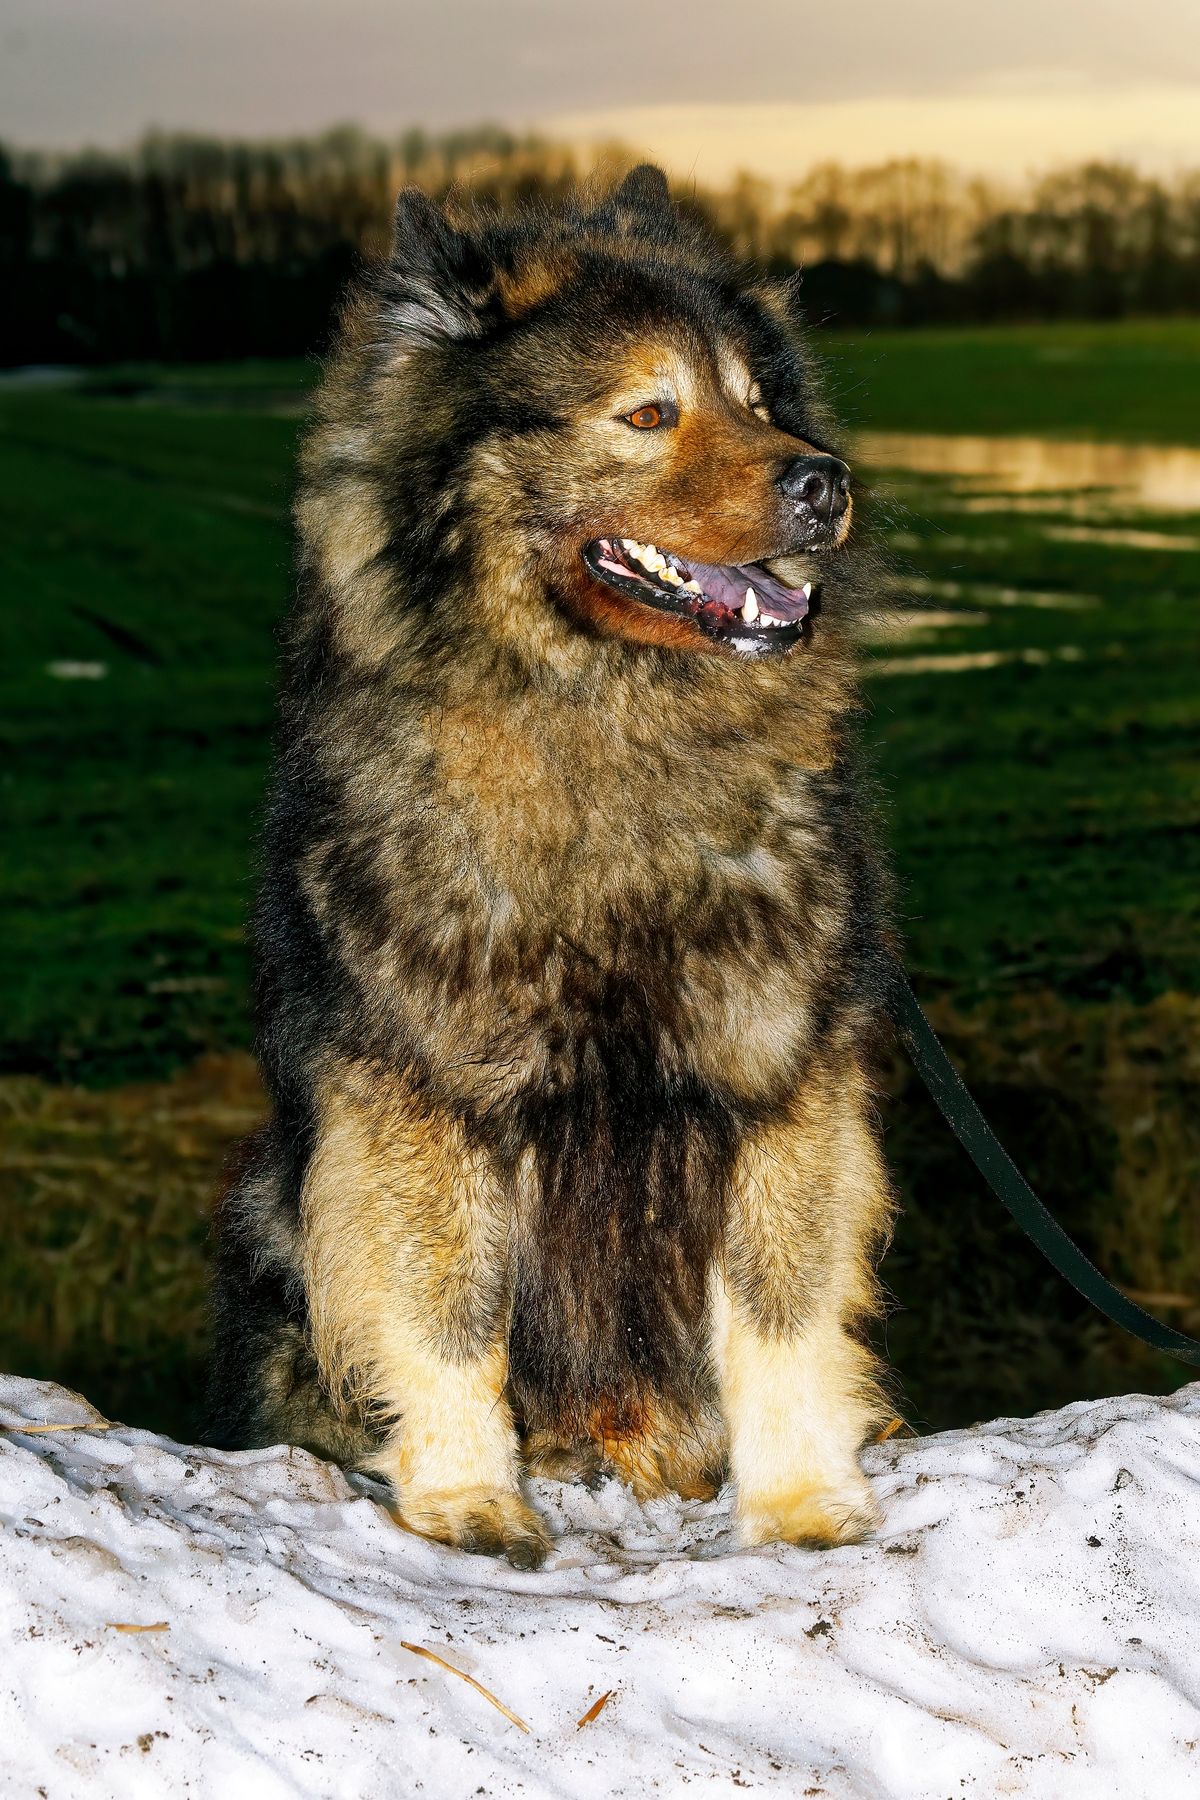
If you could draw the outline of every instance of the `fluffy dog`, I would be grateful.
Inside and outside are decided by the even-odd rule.
[[[858,592],[849,471],[831,450],[790,288],[748,280],[696,224],[678,216],[659,171],[639,168],[602,203],[456,223],[415,191],[400,198],[392,256],[352,295],[301,458],[298,598],[290,624],[257,942],[261,1064],[273,1106],[219,1211],[212,1393],[220,1440],[239,1446],[286,1440],[388,1477],[402,1523],[446,1542],[536,1565],[547,1534],[522,1492],[522,1472],[626,1479],[638,1494],[708,1495],[730,1473],[745,1541],[846,1542],[870,1528],[874,1509],[857,1453],[881,1414],[880,1374],[860,1334],[876,1303],[873,1266],[891,1206],[872,1110],[870,1049],[886,978],[884,903],[847,744],[855,691],[847,625]]]

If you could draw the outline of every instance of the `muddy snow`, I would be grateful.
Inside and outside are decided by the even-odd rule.
[[[0,1795],[76,1796],[349,1797],[621,1796],[762,1790],[797,1796],[1177,1796],[1200,1792],[1200,1383],[1164,1400],[1133,1396],[872,1448],[866,1461],[886,1518],[874,1542],[831,1552],[734,1546],[727,1502],[638,1504],[616,1483],[590,1492],[545,1481],[533,1489],[558,1538],[548,1567],[533,1575],[427,1543],[396,1528],[370,1488],[296,1450],[224,1455],[124,1427],[26,1433],[19,1426],[94,1420],[86,1402],[48,1383],[0,1379]]]

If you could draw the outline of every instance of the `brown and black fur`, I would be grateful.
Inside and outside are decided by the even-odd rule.
[[[884,981],[880,887],[846,735],[855,700],[848,631],[865,580],[850,544],[823,562],[821,611],[792,654],[748,662],[701,643],[686,621],[629,605],[587,575],[581,544],[609,531],[728,565],[782,553],[772,482],[780,458],[829,441],[789,290],[747,282],[699,229],[678,218],[655,171],[637,171],[608,201],[503,223],[452,224],[418,195],[401,199],[393,257],[352,298],[304,450],[298,507],[299,593],[290,627],[257,940],[260,1058],[273,1109],[219,1212],[212,1395],[220,1441],[237,1446],[287,1440],[389,1476],[404,1523],[450,1541],[538,1561],[545,1537],[519,1486],[523,1471],[625,1475],[639,1492],[709,1493],[732,1464],[745,1536],[837,1541],[867,1528],[872,1508],[854,1454],[879,1414],[877,1378],[858,1331],[874,1306],[873,1258],[890,1212],[871,1109],[869,1052]],[[603,421],[668,365],[690,396],[668,449],[628,444]]]

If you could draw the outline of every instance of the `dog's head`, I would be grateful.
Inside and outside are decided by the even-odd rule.
[[[748,284],[701,227],[677,214],[660,171],[643,166],[593,209],[532,213],[510,224],[454,222],[416,190],[401,195],[391,258],[349,321],[353,365],[367,411],[350,433],[327,406],[332,431],[356,452],[388,512],[388,554],[405,562],[405,592],[432,611],[466,607],[511,638],[567,629],[673,649],[761,657],[784,654],[808,636],[820,585],[852,526],[850,471],[828,447],[787,285]]]

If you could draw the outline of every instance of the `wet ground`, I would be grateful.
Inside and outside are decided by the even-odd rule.
[[[868,625],[867,638],[882,646],[910,640],[926,643],[940,634],[987,626],[996,608],[1038,609],[1068,614],[1103,606],[1105,595],[1078,591],[1073,585],[1055,589],[924,574],[907,565],[915,552],[971,560],[985,555],[998,566],[1027,564],[1038,543],[1183,556],[1200,551],[1200,533],[1182,527],[1200,523],[1200,449],[1184,446],[1136,445],[1020,435],[995,436],[866,432],[856,440],[859,461],[895,520],[912,511],[912,521],[894,523],[885,535],[899,566],[885,582],[885,597]],[[1013,662],[1082,661],[1087,651],[1076,643],[964,648],[942,654],[917,653],[915,641],[912,655],[884,657],[873,666],[877,675],[958,674]],[[929,602],[952,602],[953,610],[932,608]],[[980,515],[988,516],[984,530],[973,523]],[[899,597],[900,605],[889,605],[886,593]]]

